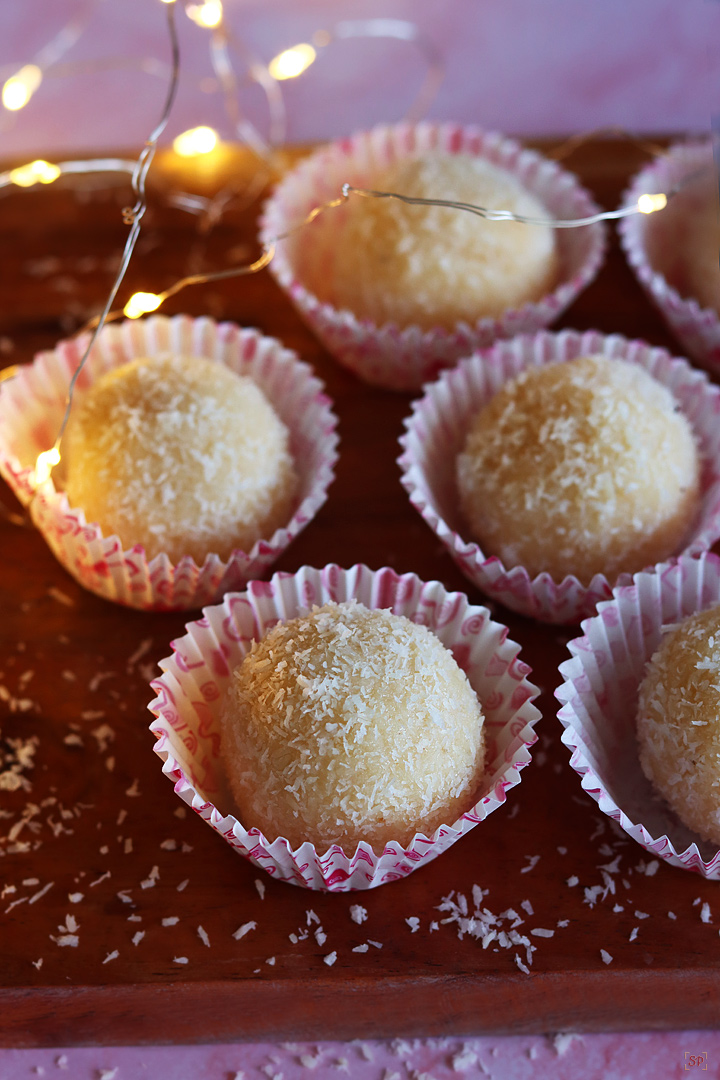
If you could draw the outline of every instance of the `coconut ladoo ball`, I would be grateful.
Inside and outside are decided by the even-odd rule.
[[[350,602],[314,608],[312,613],[278,625],[250,651],[234,672],[222,716],[222,751],[227,775],[243,824],[260,828],[270,841],[282,835],[295,847],[308,840],[320,849],[336,843],[350,853],[361,840],[378,849],[391,839],[407,845],[417,831],[431,835],[442,823],[451,823],[472,806],[483,768],[483,717],[476,695],[452,655],[429,630],[403,617]]]
[[[200,566],[211,551],[226,560],[236,547],[248,552],[259,538],[267,538],[289,519],[297,479],[288,446],[288,431],[258,386],[250,378],[241,377],[220,363],[195,357],[168,355],[135,360],[102,376],[74,405],[63,441],[64,486],[71,505],[83,509],[88,522],[98,522],[105,536],[117,534],[125,548],[142,543],[148,559],[164,551],[174,564],[184,555],[191,555]]]
[[[669,390],[638,366],[598,355],[528,369],[510,381],[480,410],[471,425],[463,452],[457,458],[457,480],[461,509],[472,534],[486,555],[498,555],[507,567],[524,566],[532,577],[545,570],[557,581],[571,574],[587,585],[598,572],[612,579],[622,571],[632,572],[667,557],[679,547],[693,525],[699,509],[700,462],[693,431]]]
[[[720,605],[689,617],[667,633],[648,665],[640,688],[637,718],[637,735],[643,772],[684,823],[704,838],[720,845]]]
[[[312,227],[312,235],[296,248],[298,277],[319,299],[377,324],[417,325],[426,330],[436,325],[450,329],[458,322],[474,323],[482,317],[499,317],[505,310],[539,299],[553,288],[558,273],[554,231],[547,225],[528,225],[511,221],[490,222],[468,212],[433,206],[412,206],[395,199],[380,199],[351,195],[343,208],[320,216]],[[419,197],[468,202],[495,210],[502,209],[546,220],[553,215],[508,172],[481,158],[438,151],[399,161],[363,179],[362,187]]]

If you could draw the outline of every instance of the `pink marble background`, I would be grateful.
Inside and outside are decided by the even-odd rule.
[[[708,131],[712,116],[720,113],[720,2],[714,0],[456,0],[235,0],[224,0],[227,24],[235,37],[262,61],[342,20],[378,17],[412,19],[445,57],[446,76],[429,116],[471,122],[517,135],[569,133],[614,124],[636,131]],[[74,16],[87,13],[86,31],[60,61],[60,72],[48,76],[27,107],[12,115],[0,109],[1,156],[75,149],[135,146],[145,138],[158,117],[165,90],[165,78],[144,72],[137,65],[169,59],[164,6],[157,0],[5,0],[0,5],[0,78],[4,79],[33,58]],[[396,41],[358,39],[331,45],[304,76],[285,84],[289,141],[322,139],[402,117],[414,98],[426,68],[415,46]],[[230,128],[213,79],[208,49],[209,35],[186,17],[178,0],[177,13],[183,57],[182,83],[166,139],[191,126],[207,122],[229,138]],[[266,106],[258,86],[248,86],[240,92],[243,109],[262,131],[266,131]],[[61,75],[61,70],[86,61],[101,61],[97,71]],[[238,74],[244,69],[240,53],[235,52]]]
[[[2,1080],[100,1080],[346,1080],[491,1080],[651,1080],[698,1075],[707,1080],[720,1076],[720,1032],[695,1031],[680,1033],[650,1033],[631,1035],[575,1035],[563,1033],[545,1036],[415,1039],[376,1041],[229,1045],[125,1048],[110,1047],[0,1051]]]

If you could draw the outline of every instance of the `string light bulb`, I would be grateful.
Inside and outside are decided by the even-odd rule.
[[[61,168],[42,159],[38,159],[28,164],[10,170],[9,177],[10,182],[20,187],[30,187],[38,183],[49,184],[56,180],[61,174]]]
[[[23,108],[29,101],[41,84],[43,76],[41,68],[35,64],[28,64],[21,68],[17,73],[6,80],[2,89],[2,104],[8,111],[17,111]]]
[[[271,60],[268,65],[268,71],[275,80],[281,81],[296,77],[300,75],[311,66],[317,55],[315,48],[307,43],[301,43],[280,53]]]
[[[35,467],[35,483],[36,487],[42,485],[50,478],[53,467],[57,465],[61,459],[60,451],[56,445],[49,450],[41,452],[38,456]]]
[[[186,131],[177,136],[173,142],[173,149],[180,157],[191,157],[209,153],[217,146],[219,139],[217,132],[208,126],[200,126]]]
[[[667,195],[663,193],[650,194],[646,193],[638,197],[637,206],[638,211],[644,214],[649,214],[664,209],[668,203]]]
[[[223,19],[223,9],[221,0],[205,0],[200,4],[188,4],[185,9],[187,15],[197,25],[205,28],[212,29],[220,25]]]
[[[123,312],[127,318],[136,319],[149,312],[156,310],[162,302],[162,297],[154,293],[142,292],[137,292],[130,297],[123,310]]]

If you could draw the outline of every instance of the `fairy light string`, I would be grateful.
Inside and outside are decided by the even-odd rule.
[[[71,411],[75,386],[80,373],[103,326],[122,317],[135,318],[156,310],[166,301],[188,287],[258,273],[270,264],[278,244],[310,225],[321,215],[344,204],[352,196],[367,198],[393,199],[413,205],[439,206],[473,214],[492,221],[516,221],[524,224],[566,228],[584,227],[605,220],[614,220],[639,213],[650,214],[662,210],[684,184],[677,185],[667,193],[644,193],[633,204],[610,211],[601,211],[585,218],[569,219],[535,218],[458,201],[405,196],[401,193],[359,188],[347,183],[342,184],[339,196],[314,207],[298,222],[263,245],[261,254],[254,262],[219,271],[185,276],[160,293],[134,293],[121,311],[111,309],[125,275],[139,234],[141,220],[147,208],[145,181],[157,147],[157,141],[167,123],[176,92],[179,70],[179,53],[172,14],[173,4],[168,4],[168,14],[173,53],[172,78],[162,116],[135,163],[120,159],[99,159],[95,162],[65,162],[56,167],[62,172],[127,171],[132,164],[132,188],[137,197],[134,206],[123,211],[123,217],[130,228],[119,270],[101,315],[95,317],[79,332],[92,331],[88,344],[69,384],[64,415],[56,441],[52,449],[39,453],[35,467],[35,491],[50,478],[53,469],[61,460],[60,445]],[[15,524],[27,524],[27,520],[3,508],[5,518]],[[0,185],[19,182],[9,173],[0,174]],[[0,371],[0,382],[16,373],[17,367]],[[49,163],[33,163],[36,174],[44,171],[38,167]],[[40,177],[32,182],[43,182]]]
[[[664,209],[670,196],[675,193],[647,193],[640,196],[636,203],[610,211],[601,211],[592,215],[571,219],[564,219],[536,217],[519,214],[506,210],[494,210],[470,203],[450,200],[408,196],[401,193],[358,188],[346,183],[342,187],[343,196],[347,197],[352,194],[367,198],[392,199],[411,205],[435,206],[465,211],[490,221],[511,221],[529,225],[565,229],[589,226],[604,221],[615,220],[641,213],[648,214]]]
[[[89,0],[79,14],[73,17],[35,56],[31,62],[14,71],[4,81],[0,95],[5,111],[13,113],[25,107],[41,85],[45,75],[52,74],[60,59],[80,38],[90,22],[98,0]],[[3,117],[3,126],[6,126],[7,118]]]
[[[180,57],[175,16],[175,5],[171,2],[166,5],[167,26],[170,40],[172,60],[170,81],[161,117],[148,138],[137,160],[131,176],[131,187],[136,199],[134,205],[123,209],[123,220],[130,228],[117,274],[95,328],[71,379],[68,389],[64,414],[54,446],[50,450],[41,452],[37,459],[35,469],[35,481],[36,489],[50,478],[53,469],[60,461],[60,444],[70,415],[75,387],[80,374],[105,323],[125,275],[140,232],[142,219],[147,209],[146,188],[146,178],[156,152],[158,141],[168,122],[177,91],[179,81]]]
[[[176,0],[165,0],[172,55],[168,92],[161,117],[136,160],[113,158],[65,161],[54,164],[40,159],[0,174],[0,188],[50,185],[63,175],[116,171],[130,174],[135,204],[123,210],[123,222],[130,227],[118,271],[103,309],[80,332],[93,331],[69,385],[63,419],[54,447],[38,456],[35,473],[36,487],[45,482],[60,459],[60,443],[68,422],[77,380],[104,325],[123,316],[137,318],[156,309],[187,287],[258,273],[272,261],[277,244],[311,224],[318,216],[345,203],[350,197],[391,199],[412,205],[436,206],[474,214],[492,222],[511,221],[560,229],[576,228],[662,210],[681,185],[667,192],[645,193],[630,205],[576,219],[533,217],[448,199],[420,198],[396,192],[362,188],[344,182],[337,197],[315,207],[299,222],[267,243],[253,262],[219,271],[186,275],[160,293],[135,292],[120,311],[112,308],[128,268],[147,207],[146,180],[161,135],[167,124],[178,87],[180,63],[175,16]],[[231,33],[225,21],[222,0],[204,0],[194,4],[184,0],[185,14],[209,35],[211,63],[235,136],[255,153],[259,165],[251,181],[251,198],[255,198],[277,166],[276,148],[285,137],[285,106],[279,82],[301,75],[331,42],[353,38],[392,38],[414,44],[426,61],[426,77],[405,119],[417,120],[426,110],[444,76],[444,65],[433,43],[423,37],[415,23],[385,18],[340,21],[330,30],[318,30],[313,37],[314,45],[302,44],[285,50],[267,64],[260,62]],[[23,107],[40,84],[43,74],[63,74],[56,62],[86,27],[88,11],[95,6],[91,1],[83,17],[72,22],[41,54],[17,73],[29,93],[17,108]],[[239,196],[237,180],[209,198],[174,191],[166,199],[177,208],[199,215],[198,233],[206,233],[219,222],[228,205]],[[231,49],[241,55],[248,77],[264,89],[269,109],[269,137],[267,142],[241,112],[238,98],[240,83],[232,64]],[[546,155],[559,161],[602,132],[629,138],[645,152],[666,153],[663,149],[615,128],[572,136]],[[206,127],[183,133],[175,143],[176,152],[193,156],[211,151],[217,143],[217,133]],[[153,74],[167,73],[168,65],[153,60]],[[0,379],[11,377],[9,368],[0,375]],[[79,65],[66,65],[68,74]]]
[[[274,237],[263,246],[261,256],[253,262],[221,271],[188,275],[160,293],[137,292],[132,295],[122,311],[109,312],[107,318],[114,319],[124,316],[134,319],[157,309],[168,299],[187,287],[256,273],[268,266],[274,256],[278,244],[311,224],[322,214],[342,205],[353,195],[369,198],[388,198],[415,205],[438,206],[469,212],[491,221],[514,221],[530,225],[541,225],[558,228],[584,227],[605,220],[612,220],[640,213],[649,214],[662,210],[679,186],[668,193],[647,193],[640,196],[636,203],[611,211],[602,211],[588,217],[573,219],[534,218],[501,210],[493,210],[477,205],[449,200],[412,197],[399,193],[357,188],[345,182],[338,197],[312,208],[305,217],[287,230]]]

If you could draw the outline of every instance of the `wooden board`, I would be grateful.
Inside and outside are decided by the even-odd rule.
[[[121,609],[84,592],[60,568],[37,533],[0,519],[1,740],[37,738],[28,790],[0,793],[0,1041],[15,1046],[426,1035],[717,1026],[720,1021],[719,886],[653,860],[602,815],[568,765],[552,692],[571,631],[542,627],[498,609],[544,691],[536,757],[505,806],[434,863],[405,880],[364,894],[329,896],[274,882],[243,860],[180,804],[151,749],[148,679],[187,619],[183,614],[145,614]],[[163,309],[230,318],[277,336],[317,367],[340,416],[341,458],[328,503],[276,567],[362,562],[435,578],[483,603],[406,500],[395,461],[410,397],[366,387],[336,365],[307,331],[267,273],[188,291]],[[118,208],[129,201],[127,188],[94,181],[77,195],[62,187],[5,194],[0,206],[1,357],[4,363],[24,362],[72,328],[103,303],[125,234]],[[159,291],[190,270],[225,267],[254,255],[254,208],[230,212],[209,235],[197,235],[194,218],[163,206],[163,193],[177,166],[167,156],[155,169],[151,208],[123,296],[142,288]],[[613,244],[601,274],[561,321],[564,326],[615,331],[677,349]],[[464,933],[442,898],[464,896],[472,912],[474,884],[486,890],[482,905],[498,915],[514,908],[536,949],[528,976],[515,963],[525,949],[483,944]],[[622,142],[595,142],[577,154],[572,163],[605,206],[612,207],[643,155]],[[359,902],[367,911],[366,922],[354,923],[350,908]],[[257,927],[238,940],[233,932],[250,921]],[[198,188],[207,190],[219,181],[210,171]],[[223,167],[237,169],[247,164],[236,154]],[[77,934],[78,946],[58,944],[65,934]],[[535,928],[554,930],[553,937],[531,935]],[[6,488],[4,504],[17,510]]]

